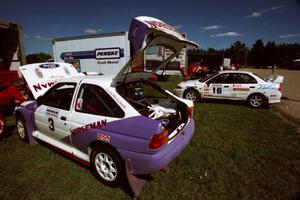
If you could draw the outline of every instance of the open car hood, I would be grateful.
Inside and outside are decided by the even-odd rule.
[[[130,26],[129,31],[128,38],[130,42],[131,59],[127,63],[115,77],[113,80],[112,85],[114,87],[120,84],[131,81],[143,79],[147,79],[154,75],[158,70],[163,69],[167,66],[168,62],[180,54],[181,49],[187,46],[197,47],[197,44],[187,39],[175,30],[175,28],[158,19],[151,17],[141,16],[133,19]],[[138,71],[140,72],[130,72],[133,60],[142,53],[147,47],[154,45],[161,45],[165,46],[174,51],[174,54],[172,55],[159,65],[152,70],[152,72]]]
[[[41,95],[42,95],[57,82],[64,78],[67,78],[73,76],[80,75],[77,71],[72,65],[68,63],[50,62],[48,63],[38,63],[30,64],[19,67],[19,69],[21,72],[25,80],[35,99]]]

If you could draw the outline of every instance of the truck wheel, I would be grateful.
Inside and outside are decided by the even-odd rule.
[[[5,131],[5,127],[6,123],[5,119],[0,112],[0,138],[4,135]]]
[[[199,92],[195,89],[189,88],[191,89],[188,89],[184,92],[183,97],[186,99],[193,100],[191,101],[196,102],[200,100],[200,96]]]
[[[91,169],[92,173],[96,176],[96,178],[106,185],[112,187],[117,187],[121,186],[122,180],[124,174],[122,168],[122,164],[121,159],[119,155],[113,148],[106,146],[97,146],[92,150],[91,157]]]
[[[26,128],[25,121],[23,118],[24,117],[18,116],[17,115],[16,121],[17,133],[18,135],[22,140],[27,142],[28,141],[28,137]]]
[[[251,94],[253,95],[249,96],[248,101],[249,105],[254,108],[261,108],[265,105],[266,99],[262,94]]]

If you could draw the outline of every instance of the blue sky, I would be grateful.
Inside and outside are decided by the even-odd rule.
[[[28,0],[24,1],[10,0],[0,0],[0,19],[12,21],[22,25],[24,31],[25,49],[27,54],[33,53],[44,52],[52,54],[51,39],[61,37],[83,35],[97,33],[105,33],[127,31],[132,18],[140,15],[156,17],[177,28],[178,31],[187,33],[188,38],[198,43],[200,47],[206,49],[210,47],[218,49],[229,47],[234,41],[239,40],[251,46],[257,39],[261,38],[264,42],[271,41],[278,43],[300,43],[300,0],[229,0],[225,1],[217,0],[187,0],[183,1],[167,0],[153,0],[149,1],[137,0],[68,0],[64,1],[52,0]]]

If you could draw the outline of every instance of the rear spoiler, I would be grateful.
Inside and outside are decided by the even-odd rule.
[[[264,79],[266,82],[278,83],[280,83],[278,84],[283,83],[284,77],[280,75],[271,75],[269,76]]]

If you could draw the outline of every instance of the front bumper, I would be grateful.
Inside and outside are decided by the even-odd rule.
[[[131,166],[131,170],[134,175],[141,175],[150,174],[158,171],[164,168],[174,159],[182,152],[185,147],[191,140],[194,133],[194,121],[195,120],[191,119],[187,126],[168,144],[163,147],[156,153],[152,155],[150,154],[146,154],[128,151],[122,149],[118,149],[118,153],[119,152],[123,158],[129,159]]]

